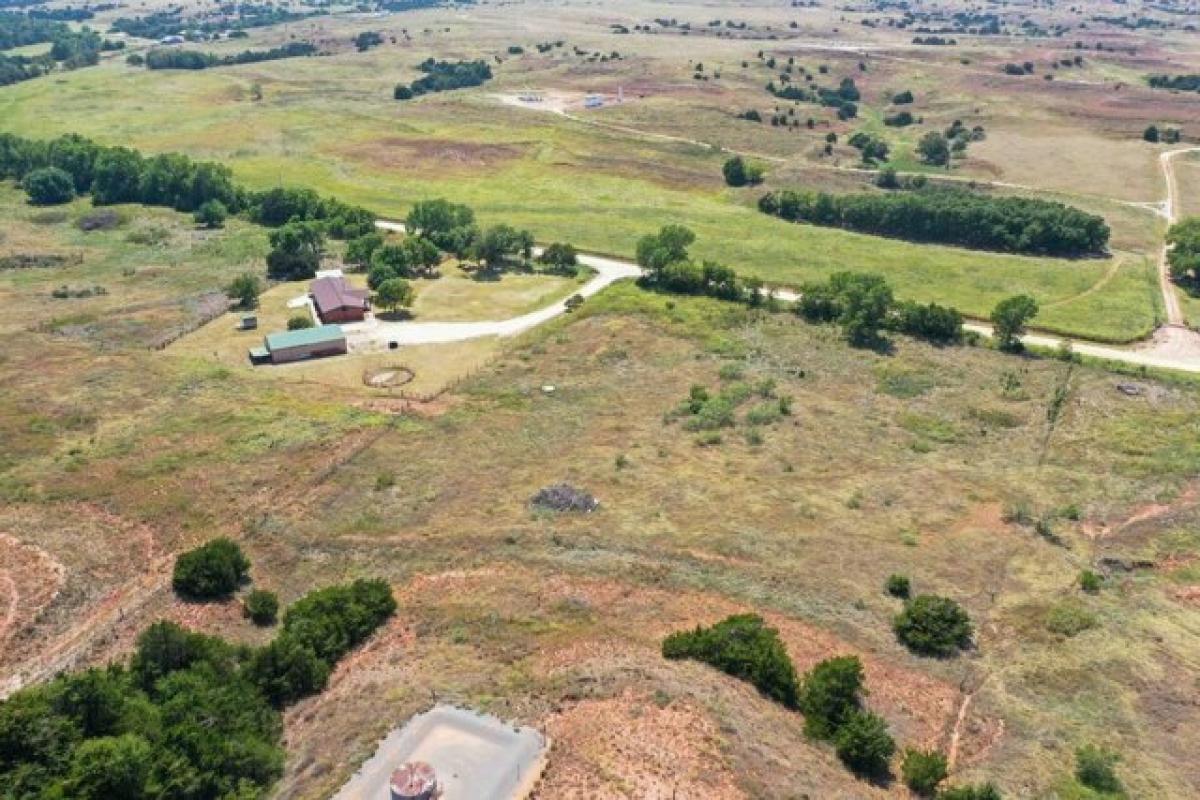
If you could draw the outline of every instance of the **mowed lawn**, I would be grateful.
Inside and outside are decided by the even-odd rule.
[[[902,298],[951,304],[970,316],[984,317],[1001,298],[1020,292],[1032,294],[1045,308],[1038,326],[1076,336],[1123,341],[1145,335],[1156,322],[1152,276],[1139,257],[1123,258],[1119,267],[1100,259],[1074,261],[1021,257],[914,244],[784,223],[755,211],[757,192],[727,190],[720,181],[721,153],[711,148],[643,139],[542,113],[502,107],[491,94],[505,88],[503,77],[483,90],[450,93],[400,105],[389,98],[392,84],[412,73],[409,62],[425,55],[423,49],[404,52],[290,60],[194,73],[144,72],[116,62],[0,90],[0,129],[34,137],[75,131],[109,144],[130,144],[148,152],[175,151],[226,161],[248,185],[263,187],[284,183],[309,186],[392,216],[402,216],[414,201],[442,196],[475,206],[483,223],[506,222],[531,229],[540,241],[564,240],[588,250],[631,257],[638,237],[669,223],[685,223],[699,235],[694,255],[723,262],[773,283],[795,286],[842,269],[884,273]],[[265,90],[262,102],[250,100],[250,87],[257,82]]]

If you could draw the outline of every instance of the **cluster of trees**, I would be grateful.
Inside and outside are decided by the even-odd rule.
[[[909,301],[896,303],[891,287],[882,276],[848,271],[833,274],[825,283],[810,283],[802,287],[795,311],[810,322],[838,324],[849,342],[857,346],[874,346],[880,343],[882,330],[893,330],[940,343],[958,342],[962,334],[962,316],[957,310],[932,303],[925,305]]]
[[[311,56],[317,54],[318,48],[309,42],[290,42],[282,46],[262,51],[245,50],[239,53],[224,56],[192,50],[170,49],[152,49],[144,57],[143,65],[152,70],[200,70],[212,67],[236,65],[289,58]]]
[[[102,146],[74,134],[47,141],[25,139],[9,134],[0,134],[0,177],[21,180],[34,203],[68,202],[74,195],[90,193],[94,204],[137,203],[195,213],[198,224],[221,225],[228,213],[242,213],[254,222],[271,228],[268,276],[285,279],[311,279],[318,269],[326,235],[338,239],[353,239],[374,232],[375,215],[363,208],[351,206],[333,198],[323,198],[310,189],[279,187],[255,193],[236,185],[227,166],[209,162],[196,162],[181,154],[164,154],[147,158],[130,148]]]
[[[1160,75],[1152,75],[1147,78],[1148,84],[1151,88],[1186,91],[1195,91],[1200,92],[1200,74],[1190,74],[1170,75],[1162,74]]]
[[[473,210],[464,205],[451,203],[443,199],[416,203],[406,218],[406,230],[409,235],[428,240],[439,250],[452,254],[461,259],[473,259],[491,271],[499,271],[515,264],[527,265],[532,257],[534,240],[531,232],[503,224],[482,228],[476,224]]]
[[[1172,279],[1192,293],[1200,292],[1200,217],[1189,217],[1172,226],[1168,231],[1166,240],[1170,248],[1168,255],[1168,263]]]
[[[101,50],[118,49],[123,44],[102,40],[99,34],[85,26],[77,32],[62,22],[45,19],[35,19],[24,15],[0,13],[0,51],[30,44],[48,42],[52,45],[48,53],[36,56],[0,55],[0,87],[45,75],[60,64],[67,70],[96,65]]]
[[[837,89],[817,86],[811,89],[789,84],[790,76],[786,71],[781,77],[780,86],[773,81],[767,83],[766,90],[776,98],[798,102],[814,102],[826,107],[835,108],[840,121],[857,117],[857,102],[862,96],[853,78],[849,77],[842,78]],[[823,73],[828,71],[822,68]],[[811,75],[807,76],[811,81]]]
[[[19,14],[5,12],[0,14],[0,51],[39,43],[52,42],[55,38],[70,33],[70,28],[61,22]]]
[[[269,644],[255,652],[247,663],[247,670],[254,684],[274,707],[281,708],[323,689],[334,665],[349,651],[360,644],[395,612],[396,604],[389,585],[381,580],[357,580],[350,584],[333,586],[309,593],[285,610],[280,634]]]
[[[765,696],[791,709],[798,709],[799,685],[796,672],[776,629],[766,626],[761,616],[751,614],[733,615],[709,627],[696,626],[695,630],[672,633],[662,643],[662,655],[670,660],[689,659],[703,662],[753,685]]]
[[[873,166],[888,159],[890,150],[889,145],[881,138],[862,131],[857,131],[846,140],[849,145],[859,150],[864,165]]]
[[[823,192],[772,191],[760,199],[759,210],[789,220],[920,242],[931,242],[1007,252],[1070,257],[1103,253],[1111,230],[1101,217],[1055,202],[1029,198],[986,196],[959,189],[927,187],[919,191],[899,193],[834,195]]]
[[[76,194],[91,193],[96,204],[135,202],[173,207],[181,211],[193,211],[206,201],[215,198],[231,209],[241,209],[249,196],[233,184],[229,170],[221,165],[195,162],[182,155],[169,154],[146,158],[127,148],[102,146],[82,137],[70,134],[50,140],[31,140],[9,134],[0,134],[0,178],[23,180],[31,173],[48,168],[61,170],[70,176]]]
[[[283,771],[282,723],[278,708],[323,688],[330,666],[394,613],[395,603],[386,582],[361,581],[314,592],[293,605],[285,616],[284,629],[269,645],[257,649],[232,645],[219,638],[192,632],[166,620],[153,624],[142,633],[130,663],[64,675],[44,684],[21,690],[0,705],[0,797],[70,797],[74,800],[139,800],[166,796],[186,800],[250,799],[262,797]]]
[[[1143,140],[1152,143],[1157,143],[1176,144],[1182,139],[1182,132],[1180,128],[1176,127],[1164,127],[1160,129],[1158,125],[1150,124],[1143,132]]]
[[[723,173],[726,184],[732,187],[743,187],[749,185],[759,185],[764,179],[764,168],[760,165],[748,162],[742,156],[734,156],[726,161],[723,166]]]
[[[805,733],[814,738],[832,743],[838,756],[851,771],[863,777],[882,778],[888,774],[890,762],[897,748],[883,718],[865,709],[862,698],[867,694],[861,661],[854,655],[823,660],[806,674],[800,688],[798,708],[805,715]]]
[[[451,62],[447,61],[438,61],[430,58],[420,64],[419,68],[425,75],[406,86],[402,84],[395,86],[394,95],[395,100],[408,100],[428,93],[439,92],[482,85],[493,77],[490,65],[484,60]]]
[[[754,279],[742,279],[729,267],[709,261],[697,264],[690,257],[688,249],[695,240],[695,234],[685,226],[669,225],[663,227],[658,233],[645,236],[637,243],[637,262],[648,272],[638,280],[641,286],[680,294],[705,295],[727,300],[759,305],[767,299],[761,281]]]
[[[308,12],[296,12],[272,3],[241,2],[235,5],[223,5],[213,13],[210,19],[184,17],[183,8],[179,6],[137,17],[121,17],[112,22],[111,29],[135,37],[147,39],[158,39],[172,35],[183,35],[190,40],[213,38],[225,31],[232,31],[229,36],[233,37],[247,29],[271,26],[300,20],[329,12],[323,8]]]
[[[811,738],[832,744],[840,760],[857,775],[870,779],[886,779],[897,747],[885,720],[865,707],[865,674],[861,660],[855,656],[839,656],[819,662],[800,679],[777,631],[756,614],[738,614],[709,626],[667,635],[662,644],[662,655],[671,660],[688,659],[702,662],[755,686],[765,697],[804,715],[804,731]],[[909,788],[922,796],[934,796],[949,772],[946,758],[939,751],[905,750],[900,772]],[[999,800],[1000,794],[989,784],[948,789],[937,795],[944,800]]]

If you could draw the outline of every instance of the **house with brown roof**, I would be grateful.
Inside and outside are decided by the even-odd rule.
[[[369,290],[352,287],[344,277],[338,276],[316,278],[310,286],[310,293],[316,311],[321,321],[326,324],[354,322],[362,321],[369,306]]]

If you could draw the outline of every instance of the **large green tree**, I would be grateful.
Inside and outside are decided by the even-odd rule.
[[[1039,309],[1036,300],[1027,295],[1016,295],[1000,301],[993,310],[990,317],[993,327],[995,340],[999,348],[1007,352],[1016,352],[1022,349],[1021,337],[1025,332],[1027,323],[1037,315]]]
[[[320,266],[324,245],[324,235],[319,222],[292,222],[270,232],[269,237],[271,249],[267,257],[268,276],[275,279],[286,280],[303,280],[313,278]]]

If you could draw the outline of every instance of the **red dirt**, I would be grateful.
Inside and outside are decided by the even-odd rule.
[[[376,169],[438,172],[483,169],[493,170],[522,156],[526,148],[517,145],[485,144],[443,139],[408,139],[392,137],[344,148],[339,154],[353,161],[367,164]]]
[[[1173,593],[1176,599],[1189,604],[1200,605],[1200,585],[1192,585],[1178,589]]]
[[[737,788],[731,767],[721,753],[721,735],[706,714],[689,700],[676,700],[661,708],[651,698],[626,692],[615,698],[582,701],[550,716],[538,724],[554,741],[548,767],[533,797],[559,800],[613,798],[740,798],[747,795]]]
[[[12,652],[8,646],[9,640],[19,631],[33,626],[40,612],[54,601],[66,580],[66,568],[43,549],[24,543],[9,534],[0,534],[0,601],[0,663],[5,663]]]
[[[1119,533],[1141,523],[1156,520],[1178,511],[1186,510],[1200,503],[1200,489],[1194,485],[1189,485],[1172,503],[1147,503],[1135,508],[1133,512],[1122,520],[1110,522],[1086,521],[1082,526],[1083,533],[1093,539],[1105,538]]]

